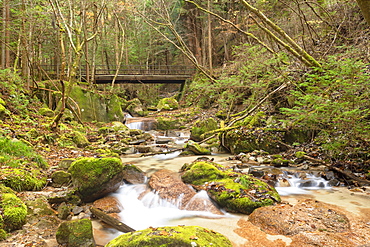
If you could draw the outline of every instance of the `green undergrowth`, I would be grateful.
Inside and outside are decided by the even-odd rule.
[[[19,168],[24,166],[40,168],[47,168],[48,164],[47,163],[42,156],[38,155],[33,149],[33,148],[29,146],[25,143],[16,139],[11,140],[7,138],[0,137],[0,165],[7,166],[15,168]]]

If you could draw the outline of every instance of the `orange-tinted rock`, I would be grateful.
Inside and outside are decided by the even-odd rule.
[[[116,197],[110,196],[108,196],[94,201],[93,206],[105,212],[106,213],[117,213],[121,212],[122,208],[122,206]]]
[[[336,233],[345,232],[350,230],[350,226],[348,218],[343,214],[333,209],[328,205],[318,201],[307,199],[299,202],[294,206],[287,205],[269,206],[256,209],[250,216],[249,219],[252,223],[260,227],[268,233],[273,234],[294,235],[303,232],[332,232]]]

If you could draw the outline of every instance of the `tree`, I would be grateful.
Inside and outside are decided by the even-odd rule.
[[[91,33],[83,32],[84,28],[87,24],[85,16],[86,14],[86,9],[88,5],[88,0],[81,1],[79,6],[75,6],[73,1],[68,1],[67,6],[61,6],[57,0],[49,0],[53,10],[57,24],[60,30],[60,45],[62,56],[61,76],[60,81],[62,89],[62,96],[57,108],[57,114],[50,124],[53,129],[58,126],[59,122],[63,115],[66,107],[66,102],[71,92],[73,87],[76,83],[77,75],[77,70],[79,69],[84,47],[87,43],[95,38],[98,33],[98,29],[94,27],[95,32]],[[95,26],[99,26],[102,12],[106,5],[105,0],[101,1],[100,9],[95,17],[94,24]],[[64,39],[68,40],[69,47],[72,51],[71,55],[71,62],[67,62],[65,55],[66,49]],[[68,69],[69,73],[67,77],[66,86],[65,81],[64,73],[65,69]],[[66,13],[62,10],[66,9]]]
[[[360,7],[362,13],[368,24],[370,25],[370,0],[356,0],[358,4]]]

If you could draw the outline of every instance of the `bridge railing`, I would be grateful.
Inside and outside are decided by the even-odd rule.
[[[118,74],[121,75],[192,75],[195,73],[195,69],[193,67],[177,65],[123,65],[119,67]],[[115,74],[117,70],[117,66],[111,66],[109,67],[105,65],[96,65],[95,74],[98,75],[110,75]],[[82,72],[83,75],[83,71]]]
[[[195,69],[193,67],[178,65],[121,65],[118,74],[127,75],[192,75],[195,73]],[[95,75],[111,75],[116,73],[117,66],[95,65]],[[47,72],[52,74],[55,73],[59,74],[60,70],[59,66],[53,65],[41,65],[40,67]],[[81,74],[86,74],[86,69],[85,65],[81,65],[79,72]]]

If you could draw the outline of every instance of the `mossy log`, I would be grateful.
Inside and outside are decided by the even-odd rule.
[[[135,230],[122,222],[118,220],[98,209],[94,207],[90,207],[90,211],[98,218],[105,223],[120,231],[125,233],[130,232],[134,232]]]

